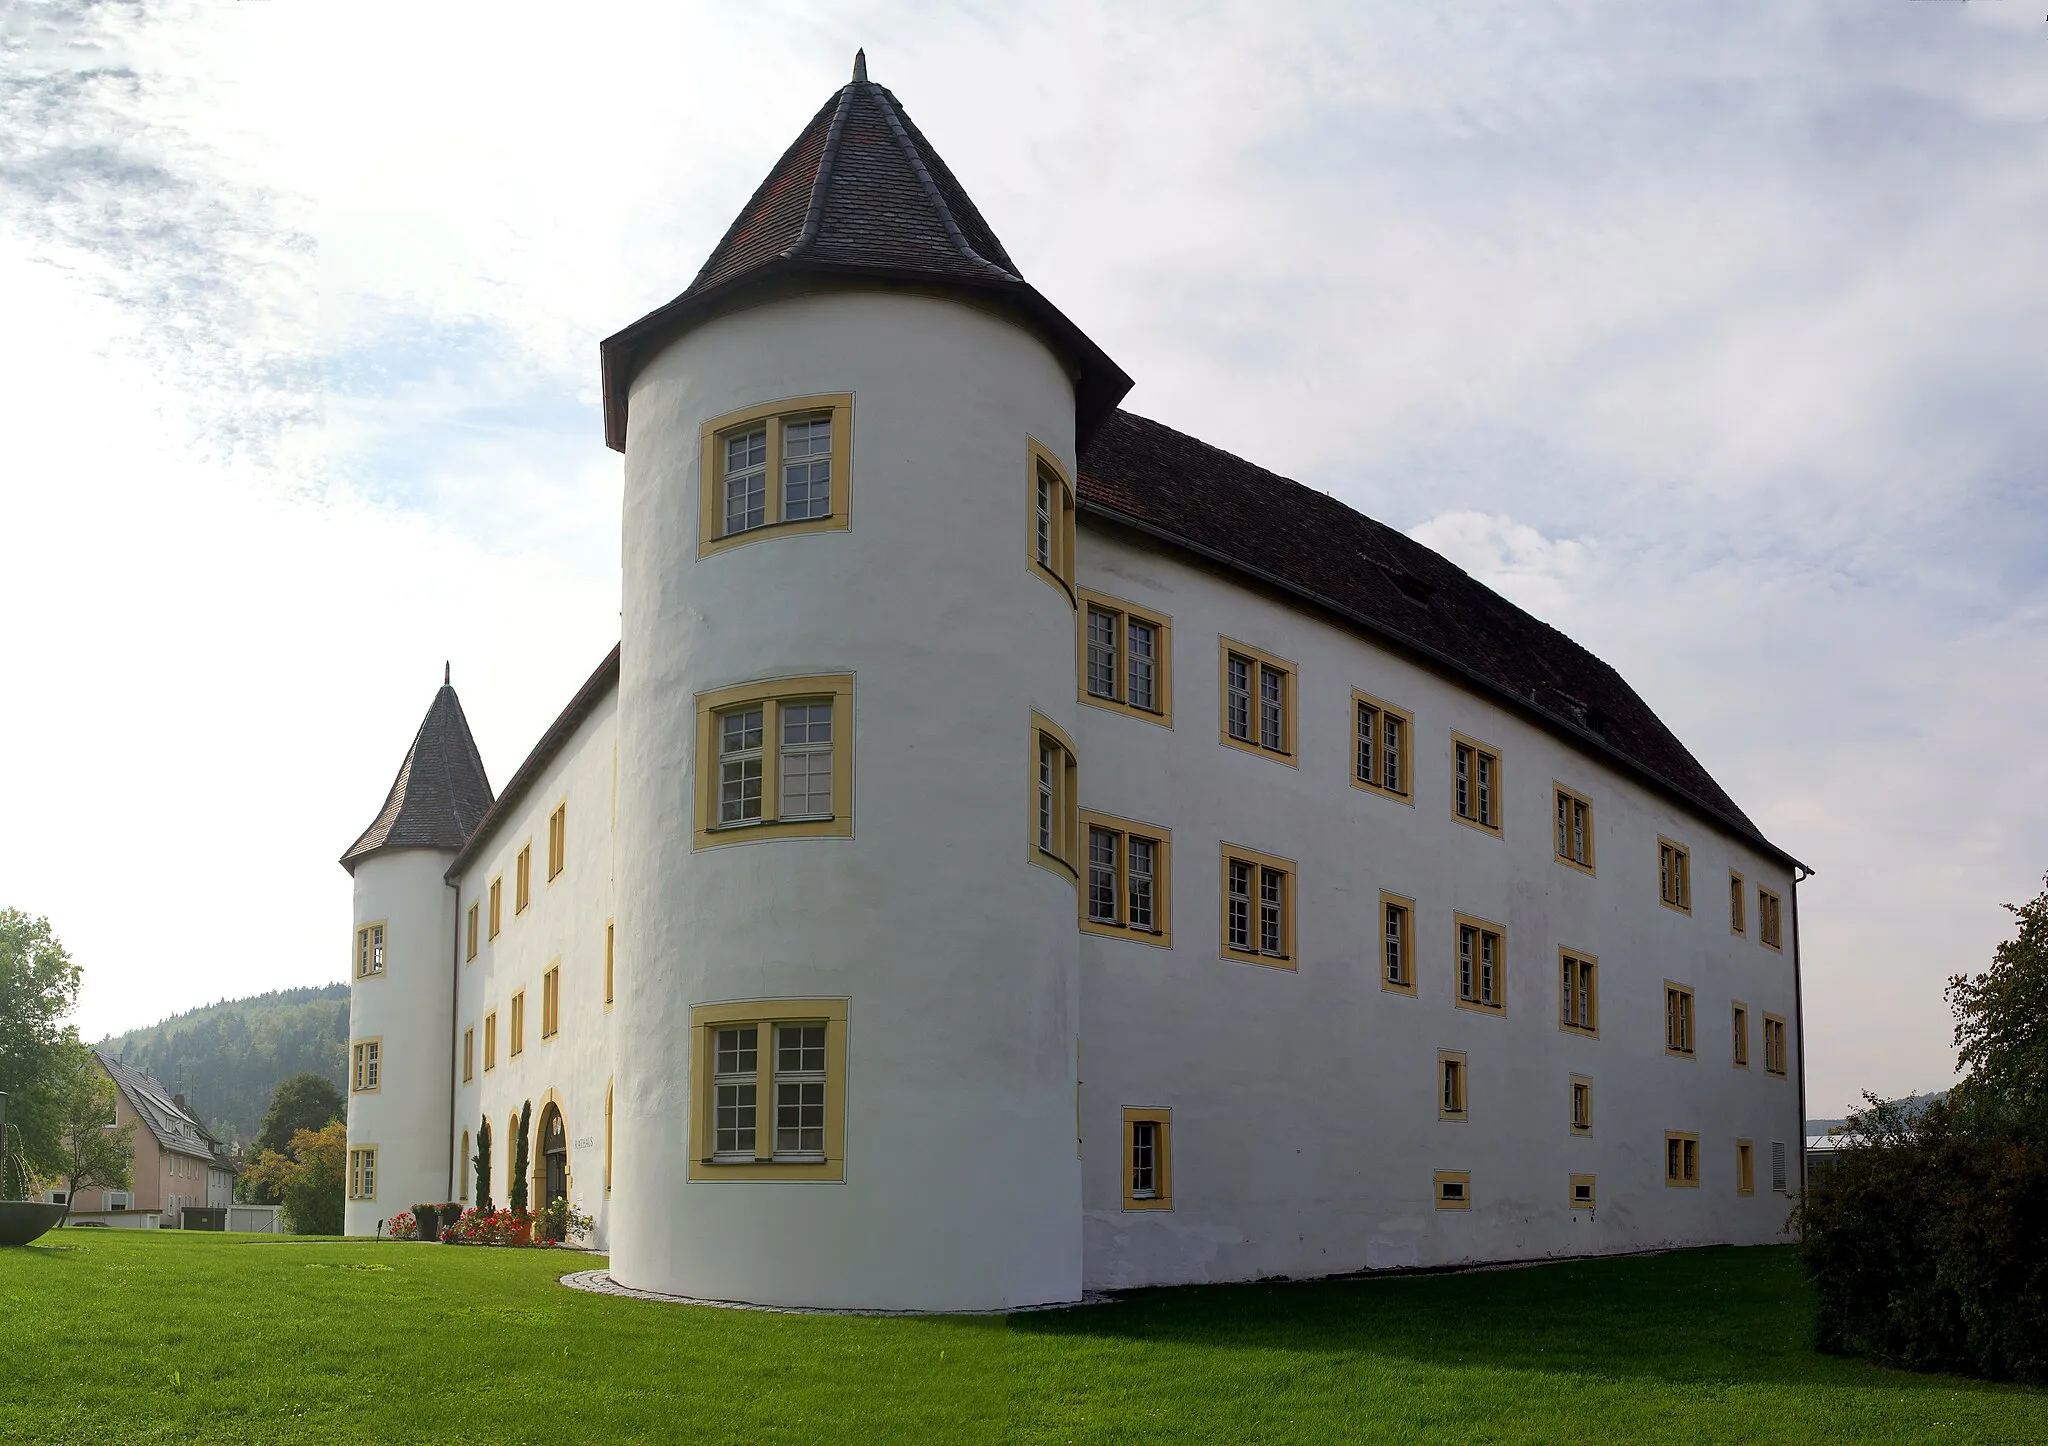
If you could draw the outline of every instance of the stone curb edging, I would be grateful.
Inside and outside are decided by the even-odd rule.
[[[585,1270],[562,1275],[559,1283],[569,1288],[589,1293],[671,1304],[700,1306],[733,1310],[798,1315],[875,1317],[972,1316],[997,1316],[1059,1310],[1112,1303],[1113,1296],[1091,1291],[1078,1301],[985,1310],[933,1311],[908,1309],[844,1308],[777,1306],[670,1294],[626,1286],[614,1280],[607,1270]]]

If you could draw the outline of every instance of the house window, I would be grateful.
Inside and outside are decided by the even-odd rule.
[[[1457,953],[1457,1003],[1459,1007],[1502,1013],[1505,1007],[1505,952],[1504,929],[1499,925],[1460,914],[1455,916]]]
[[[748,1179],[843,1180],[843,1150],[846,1011],[845,1000],[783,1000],[699,1006],[692,1010],[699,1103],[691,1122],[690,1179]]]
[[[1660,838],[1660,899],[1666,906],[1686,912],[1691,910],[1689,850],[1667,839]]]
[[[1436,1208],[1440,1210],[1468,1210],[1470,1206],[1470,1183],[1469,1172],[1459,1171],[1437,1171],[1434,1177],[1434,1189]]]
[[[1594,872],[1594,852],[1591,804],[1586,798],[1560,785],[1554,788],[1555,802],[1555,857],[1561,862],[1589,873]]]
[[[1145,943],[1166,947],[1171,944],[1169,889],[1170,830],[1107,815],[1085,811],[1080,819],[1087,838],[1087,875],[1080,923],[1085,931],[1113,937],[1129,937]]]
[[[1383,892],[1380,896],[1381,952],[1381,981],[1383,989],[1413,995],[1416,989],[1414,957],[1414,905],[1411,899]]]
[[[604,960],[604,1002],[608,1007],[615,1002],[615,923],[608,920],[605,931]]]
[[[1353,786],[1406,801],[1410,798],[1412,714],[1353,689],[1352,698],[1354,730]]]
[[[1453,779],[1454,818],[1499,836],[1501,829],[1501,790],[1502,770],[1499,750],[1453,733],[1454,774]]]
[[[1746,1196],[1754,1193],[1754,1166],[1752,1141],[1739,1139],[1736,1144],[1736,1186],[1738,1194]]]
[[[549,820],[547,867],[547,878],[550,883],[564,871],[566,860],[566,801],[551,813]]]
[[[1749,1064],[1749,1053],[1746,1005],[1736,1001],[1732,1006],[1733,1065],[1738,1068],[1747,1068]]]
[[[489,918],[488,937],[494,941],[501,933],[502,913],[502,875],[491,879],[488,892],[489,908],[488,912]]]
[[[461,1134],[461,1151],[456,1172],[458,1183],[458,1200],[467,1202],[470,1198],[471,1182],[473,1170],[470,1133],[466,1128]]]
[[[1690,988],[1666,981],[1666,1053],[1690,1057],[1695,1054],[1694,993]]]
[[[1224,637],[1221,641],[1222,742],[1229,746],[1294,764],[1297,669],[1293,663]]]
[[[526,911],[530,907],[531,895],[530,885],[531,871],[531,844],[529,840],[518,852],[515,862],[515,916]]]
[[[487,1014],[484,1021],[484,1069],[487,1073],[496,1067],[497,1057],[498,1016],[495,1010]]]
[[[1171,620],[1166,615],[1152,612],[1106,594],[1081,589],[1079,657],[1080,669],[1078,695],[1081,702],[1125,713],[1171,727]]]
[[[377,1173],[377,1148],[373,1146],[350,1148],[349,1161],[348,1194],[351,1200],[374,1200],[376,1195]]]
[[[1467,1062],[1465,1053],[1439,1050],[1438,1055],[1438,1075],[1439,1119],[1462,1122],[1469,1118],[1467,1103]]]
[[[1064,594],[1072,604],[1076,599],[1074,560],[1076,548],[1074,490],[1065,468],[1043,447],[1034,440],[1029,443],[1028,470],[1030,489],[1030,534],[1027,553],[1030,568]]]
[[[1223,918],[1222,922],[1223,958],[1289,969],[1295,968],[1294,923],[1294,862],[1226,844],[1222,847]]]
[[[351,1092],[362,1093],[379,1091],[381,1084],[381,1040],[374,1039],[353,1043],[351,1055]]]
[[[1564,1029],[1592,1036],[1598,1034],[1598,965],[1594,957],[1567,950],[1560,950],[1560,1026]]]
[[[1573,1134],[1589,1134],[1593,1126],[1593,1088],[1591,1078],[1581,1075],[1572,1075],[1569,1082],[1570,1110],[1570,1126]]]
[[[1575,1209],[1594,1210],[1596,1206],[1595,1179],[1594,1175],[1570,1175],[1569,1180],[1569,1194],[1570,1208]]]
[[[480,904],[473,901],[468,908],[466,924],[466,961],[472,961],[478,956],[480,935]]]
[[[846,530],[849,526],[851,395],[838,394],[795,398],[728,414],[706,424],[701,433],[699,557],[773,535]]]
[[[1766,1013],[1763,1022],[1764,1066],[1767,1073],[1782,1077],[1788,1073],[1785,1020]]]
[[[1127,1107],[1124,1111],[1124,1210],[1172,1210],[1172,1180],[1170,1130],[1170,1111],[1165,1109],[1136,1109]]]
[[[614,1084],[608,1080],[605,1110],[604,1190],[608,1196],[612,1190],[613,1145]]]
[[[510,1002],[510,1021],[509,1056],[518,1057],[524,1051],[525,996],[522,989],[513,995]]]
[[[357,932],[356,978],[365,978],[383,975],[386,965],[386,925],[382,921],[360,927]]]
[[[463,1083],[469,1083],[474,1079],[475,1067],[475,1029],[472,1025],[464,1030],[463,1057]]]
[[[1733,934],[1746,935],[1746,917],[1744,883],[1742,874],[1731,871],[1729,878],[1729,897],[1730,927]]]
[[[1759,886],[1758,892],[1759,939],[1763,945],[1775,950],[1782,949],[1780,906],[1780,896]]]
[[[698,695],[699,811],[696,844],[701,847],[772,837],[850,837],[852,833],[852,770],[853,676],[825,675],[752,683]]]
[[[1667,1187],[1696,1187],[1699,1183],[1698,1136],[1693,1134],[1668,1132],[1665,1137]]]
[[[543,989],[541,1027],[542,1040],[553,1038],[560,1031],[560,967],[558,963],[544,972],[542,981]]]
[[[1067,734],[1049,719],[1034,711],[1031,715],[1031,798],[1029,859],[1073,879],[1080,879],[1082,838],[1078,802],[1078,764],[1073,745]]]

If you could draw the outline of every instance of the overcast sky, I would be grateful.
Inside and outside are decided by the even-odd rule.
[[[373,815],[448,660],[493,780],[501,783],[618,635],[619,458],[601,445],[596,341],[681,290],[768,167],[847,72],[856,44],[953,167],[1025,273],[1139,380],[1126,405],[1332,493],[1421,539],[1616,665],[1771,837],[1820,871],[1801,891],[1812,1113],[1953,1078],[1943,977],[1980,966],[2048,865],[2048,31],[2040,4],[1898,0],[1714,3],[740,5],[0,0],[0,747],[10,808],[0,834],[0,902],[48,915],[87,971],[80,1025],[92,1037],[219,997],[344,977],[351,899],[337,856]]]

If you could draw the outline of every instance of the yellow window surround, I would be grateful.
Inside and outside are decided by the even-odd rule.
[[[1416,914],[1415,900],[1382,890],[1379,897],[1380,929],[1380,974],[1382,991],[1400,993],[1413,998],[1416,994],[1415,946]]]
[[[387,921],[376,921],[359,927],[356,933],[356,960],[355,977],[359,979],[381,977],[385,972],[387,961]]]
[[[615,965],[616,957],[615,934],[615,921],[608,920],[605,927],[604,1004],[609,1008],[615,1002]]]
[[[352,1042],[351,1051],[351,1070],[350,1083],[351,1093],[372,1093],[381,1091],[381,1036]]]
[[[1297,968],[1295,909],[1297,891],[1296,862],[1226,842],[1221,845],[1221,910],[1220,955],[1225,960],[1292,970]]]
[[[1753,1142],[1748,1139],[1739,1139],[1736,1143],[1737,1157],[1736,1161],[1737,1189],[1738,1195],[1748,1196],[1754,1194],[1754,1155]]]
[[[1507,958],[1506,931],[1504,925],[1460,913],[1454,913],[1454,1003],[1457,1007],[1497,1016],[1505,1015],[1507,996]]]
[[[697,695],[696,848],[788,838],[851,838],[853,831],[854,674],[832,674],[764,679]],[[801,771],[786,778],[785,759],[798,761]]]
[[[1691,913],[1690,874],[1690,853],[1685,846],[1659,836],[1660,863],[1659,867],[1660,899],[1664,905],[1685,913]]]
[[[1453,818],[1460,822],[1495,837],[1502,837],[1504,774],[1501,750],[1454,731],[1452,736],[1452,792]]]
[[[605,1147],[603,1184],[605,1193],[609,1195],[612,1189],[613,1153],[614,1081],[608,1080],[605,1108]]]
[[[498,1013],[494,1010],[487,1013],[484,1023],[484,1071],[489,1072],[496,1068]]]
[[[472,900],[467,911],[466,928],[466,949],[465,962],[472,961],[477,957],[479,951],[480,931],[479,916],[480,904]]]
[[[463,1052],[463,1083],[473,1082],[475,1070],[475,1027],[471,1026],[465,1029]]]
[[[1668,1187],[1693,1188],[1699,1186],[1698,1134],[1679,1132],[1667,1132],[1665,1136],[1666,1158],[1666,1183]]]
[[[1555,824],[1554,833],[1554,857],[1560,863],[1590,875],[1596,874],[1596,866],[1593,805],[1585,795],[1560,783],[1554,783]]]
[[[525,992],[521,990],[512,995],[510,1003],[510,1033],[508,1054],[514,1058],[523,1053],[524,1043],[525,1005]]]
[[[1749,1054],[1746,1004],[1736,1000],[1731,1008],[1732,1048],[1733,1067],[1745,1069],[1749,1067]]]
[[[564,871],[566,864],[566,799],[550,813],[547,864],[547,879],[550,884]]]
[[[1075,562],[1077,543],[1075,517],[1075,492],[1069,470],[1036,438],[1027,438],[1027,559],[1030,570],[1061,591],[1071,605],[1078,606]]]
[[[1593,1081],[1588,1075],[1572,1074],[1569,1078],[1570,1126],[1573,1135],[1589,1135],[1593,1128]]]
[[[556,963],[543,973],[542,982],[541,1038],[545,1041],[551,1039],[559,1033],[560,993],[561,972],[560,965]]]
[[[489,918],[488,937],[494,941],[501,933],[502,917],[503,877],[499,875],[491,879],[488,892],[489,906]]]
[[[1780,951],[1782,947],[1781,916],[1781,903],[1779,894],[1758,886],[1759,941],[1766,947]]]
[[[1559,1026],[1561,1030],[1597,1038],[1599,1033],[1598,962],[1596,957],[1575,949],[1559,948],[1560,1005]]]
[[[1596,1210],[1595,1176],[1588,1174],[1576,1174],[1568,1177],[1569,1197],[1570,1209]]]
[[[378,1146],[374,1145],[351,1146],[349,1153],[348,1199],[374,1202],[376,1198]]]
[[[1226,746],[1297,767],[1298,664],[1224,635],[1219,638],[1219,741]]]
[[[1092,589],[1080,588],[1077,615],[1077,695],[1080,702],[1170,728],[1172,724],[1172,625],[1171,616]]]
[[[1172,946],[1170,877],[1171,831],[1163,827],[1083,809],[1079,818],[1088,870],[1078,893],[1079,920],[1082,931],[1159,947]],[[1097,858],[1106,844],[1107,860]]]
[[[690,1113],[689,1179],[693,1181],[746,1180],[843,1181],[848,1002],[844,998],[743,1001],[694,1006],[691,1011],[693,1101]],[[824,1027],[824,1069],[803,1069],[786,1105],[781,1096],[787,1084],[776,1077],[784,1071],[778,1025]],[[746,1158],[721,1157],[714,1144],[719,1127],[720,1086],[747,1092],[753,1154]],[[822,1082],[823,1152],[777,1151],[785,1119],[796,1119],[795,1130],[808,1115],[784,1116],[784,1110],[816,1109],[804,1089]],[[749,1028],[756,1030],[751,1067],[742,1077],[718,1073],[717,1034],[722,1030]],[[804,1065],[800,1050],[788,1062]]]
[[[1123,1111],[1123,1149],[1122,1153],[1123,1205],[1124,1211],[1172,1210],[1171,1110],[1167,1108],[1144,1108],[1126,1107]]]
[[[524,912],[530,907],[531,897],[530,881],[531,873],[531,839],[520,848],[515,861],[515,899],[514,910],[515,916]]]
[[[1071,736],[1050,719],[1034,710],[1030,713],[1029,798],[1027,817],[1027,859],[1076,883],[1080,880],[1082,838],[1078,800],[1078,758]]]
[[[766,538],[850,529],[852,393],[834,393],[790,398],[742,409],[711,420],[702,427],[699,478],[699,558]],[[823,454],[811,450],[817,441],[809,424],[823,419],[830,434]],[[816,463],[826,462],[825,496],[817,495]],[[758,440],[737,457],[728,445],[758,434]]]
[[[1696,1023],[1694,991],[1690,987],[1667,980],[1665,984],[1666,1018],[1666,1036],[1665,1053],[1690,1059],[1696,1056]]]
[[[1439,1120],[1465,1122],[1469,1120],[1467,1065],[1467,1057],[1464,1051],[1439,1050],[1437,1054],[1437,1075]]]
[[[1440,1210],[1469,1210],[1471,1193],[1470,1176],[1469,1171],[1436,1171],[1434,1178],[1435,1207]]]
[[[1747,930],[1744,885],[1744,879],[1740,873],[1731,870],[1729,877],[1730,881],[1730,926],[1732,935],[1746,936]]]
[[[1412,765],[1413,713],[1353,688],[1351,695],[1353,742],[1351,786],[1413,806]]]
[[[1786,1023],[1781,1017],[1766,1013],[1763,1022],[1764,1052],[1764,1066],[1767,1073],[1779,1077],[1784,1077],[1788,1074]]]

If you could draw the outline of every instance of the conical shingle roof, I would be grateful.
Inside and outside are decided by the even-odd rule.
[[[361,859],[384,849],[417,848],[458,851],[493,804],[493,793],[455,690],[444,681],[424,718],[378,816],[339,860],[350,872]]]
[[[624,450],[628,389],[639,367],[690,327],[776,283],[836,277],[965,288],[1006,307],[1066,360],[1076,379],[1076,438],[1084,440],[1131,387],[1131,378],[1025,280],[964,189],[889,90],[867,79],[864,60],[857,56],[854,78],[817,112],[744,207],[691,284],[678,298],[602,342],[607,443]]]

